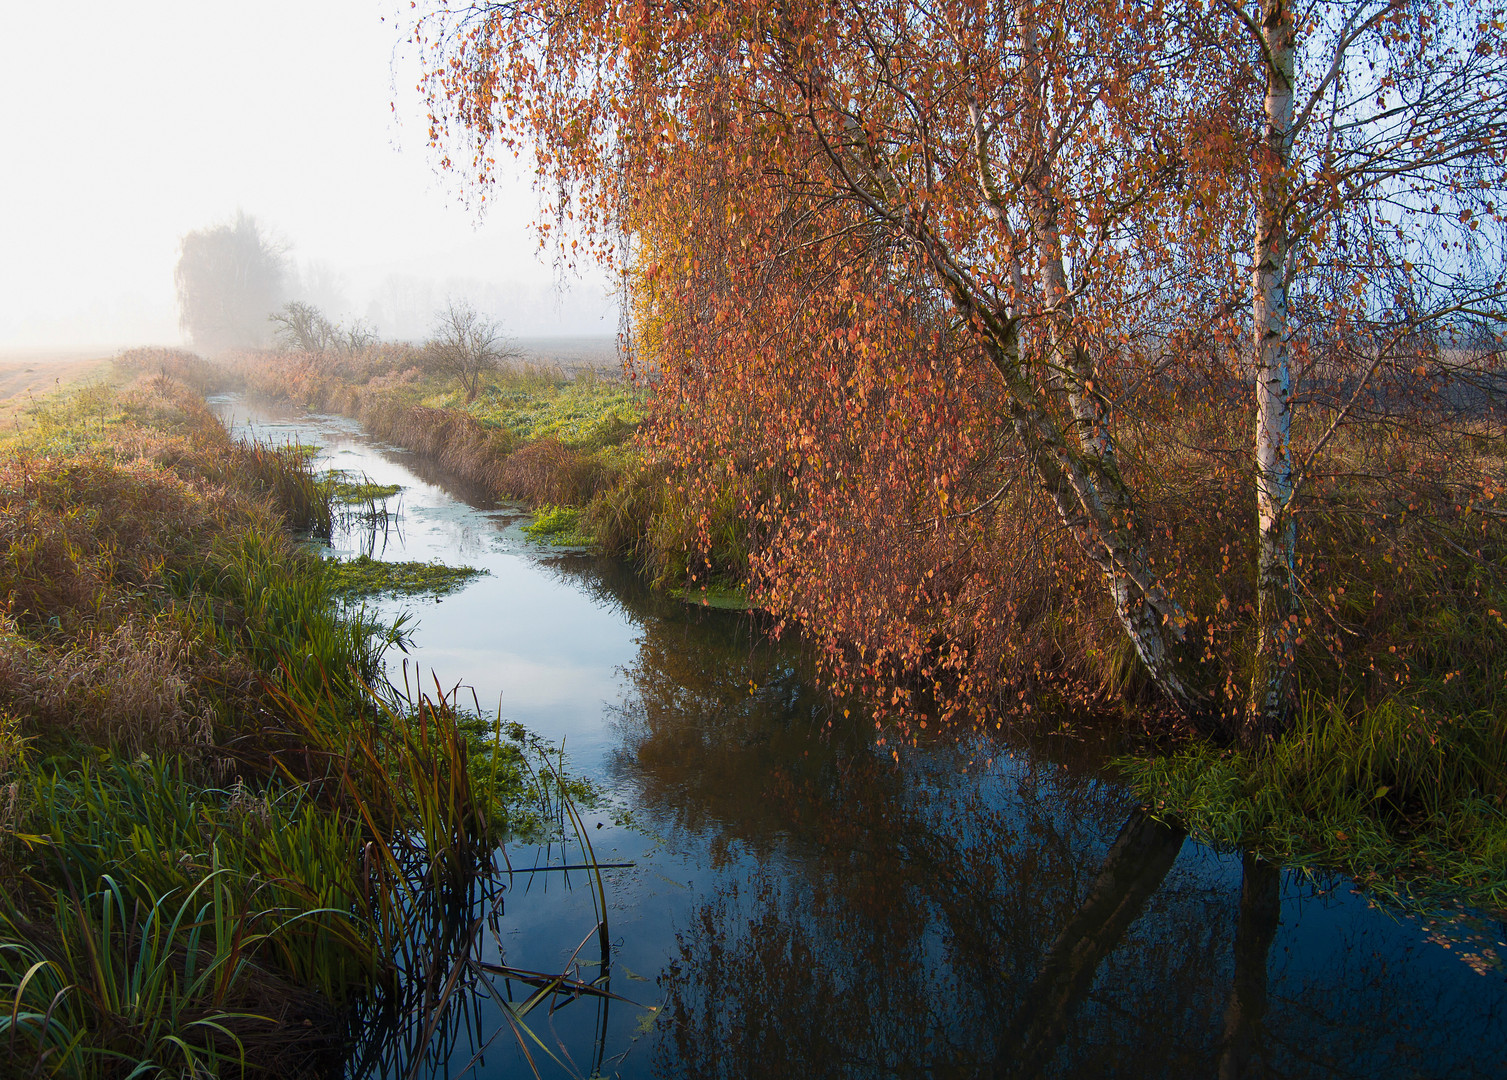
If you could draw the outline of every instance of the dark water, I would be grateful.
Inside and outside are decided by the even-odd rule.
[[[410,454],[376,444],[342,418],[298,416],[226,398],[221,412],[264,437],[322,443],[321,463],[403,485],[400,522],[378,554],[483,567],[490,572],[443,601],[385,602],[418,617],[411,654],[394,658],[393,676],[472,688],[479,702],[563,745],[573,772],[593,778],[608,800],[583,816],[596,860],[634,864],[605,872],[609,952],[604,958],[586,874],[523,870],[585,860],[582,848],[509,846],[498,921],[481,959],[603,984],[622,999],[558,996],[525,1015],[526,1035],[475,985],[469,1014],[415,1061],[386,1060],[379,1076],[514,1076],[702,1077],[1490,1077],[1507,1075],[1507,983],[1503,926],[1461,913],[1400,917],[1372,907],[1345,879],[1274,871],[1206,848],[1141,817],[1129,795],[1096,767],[1094,747],[1063,738],[1027,745],[956,735],[891,755],[856,716],[846,720],[813,685],[798,646],[768,640],[749,616],[693,610],[651,594],[624,568],[585,556],[550,554],[524,540],[517,510],[477,508]],[[530,988],[510,981],[500,992],[522,1003]],[[370,541],[347,535],[336,544],[350,552]]]

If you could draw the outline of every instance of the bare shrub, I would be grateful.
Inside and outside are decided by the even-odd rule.
[[[431,371],[455,378],[459,381],[469,403],[477,397],[482,376],[496,370],[503,361],[520,359],[521,353],[506,341],[498,324],[475,310],[470,304],[462,301],[451,301],[447,307],[436,316],[435,330],[424,351],[425,363]]]
[[[338,346],[339,340],[339,331],[314,305],[292,300],[267,318],[274,325],[273,334],[276,344],[284,350],[322,353]]]
[[[359,318],[348,327],[334,323],[315,306],[301,301],[291,301],[268,317],[274,327],[273,334],[276,345],[284,351],[309,353],[322,357],[343,357],[358,354],[378,344],[376,330]]]

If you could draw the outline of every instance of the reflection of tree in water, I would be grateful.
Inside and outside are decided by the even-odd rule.
[[[992,880],[915,875],[893,882],[892,919],[840,903],[843,872],[807,862],[793,875],[767,864],[747,883],[730,882],[699,906],[679,936],[679,955],[660,980],[666,997],[653,1063],[656,1076],[673,1077],[851,1076],[1024,1077],[1488,1077],[1502,1075],[1502,1027],[1493,1008],[1477,1009],[1469,1000],[1471,984],[1447,977],[1416,980],[1389,955],[1352,951],[1350,961],[1309,979],[1283,980],[1281,962],[1267,986],[1274,875],[1260,870],[1241,900],[1179,868],[1126,928],[1107,916],[1161,873],[1142,836],[1142,857],[1100,876],[1076,909],[1036,893],[1031,861],[963,842],[958,849],[997,868]],[[1095,897],[1103,877],[1119,878],[1120,889]],[[1501,985],[1479,988],[1500,998]]]
[[[1300,955],[1314,945],[1281,930],[1280,875],[1246,859],[1238,882],[1209,856],[1174,862],[1182,837],[1136,813],[1121,790],[1088,770],[1048,764],[1040,754],[1011,762],[999,745],[934,746],[894,761],[812,685],[799,650],[763,639],[752,620],[670,604],[580,562],[601,600],[625,611],[640,627],[639,651],[617,722],[623,743],[612,764],[645,820],[724,871],[720,882],[679,932],[679,954],[660,979],[665,998],[652,1063],[660,1076],[1200,1077],[1495,1076],[1503,1071],[1502,976],[1478,980],[1462,967],[1422,966],[1404,952],[1408,936],[1376,928],[1340,943],[1317,965]]]
[[[906,860],[877,876],[868,908],[846,903],[854,888],[849,868],[814,858],[789,877],[766,865],[748,886],[730,883],[697,909],[690,925],[679,935],[680,955],[661,980],[666,994],[663,1036],[655,1049],[655,1072],[663,1076],[960,1076],[1038,1075],[1024,1064],[1050,1062],[1061,1041],[1072,1037],[1077,1062],[1108,1074],[1159,1075],[1174,1067],[1182,1048],[1208,1045],[1199,1028],[1213,994],[1206,949],[1182,948],[1189,936],[1215,945],[1223,929],[1214,918],[1178,925],[1178,940],[1126,940],[1110,914],[1129,905],[1131,921],[1181,840],[1172,833],[1150,840],[1171,851],[1150,867],[1140,891],[1100,892],[1101,906],[1055,943],[1046,928],[1074,923],[1065,848],[999,845],[962,806],[963,815],[940,814],[929,831],[910,820]],[[1118,943],[1143,957],[1171,961],[1177,969],[1151,1010],[1106,1016],[1086,1031],[1080,1008],[1102,957]],[[1135,1068],[1123,1070],[1127,1050],[1134,1054]],[[1009,828],[1004,815],[994,814],[993,823]]]
[[[1376,1077],[1507,1077],[1507,985],[1500,970],[1478,976],[1448,953],[1414,935],[1411,919],[1399,927],[1383,916],[1368,926],[1341,926],[1319,940],[1302,938],[1303,926],[1290,936],[1296,905],[1289,902],[1282,910],[1283,926],[1269,957],[1268,1010],[1257,1054],[1288,1075]],[[1309,901],[1299,921],[1318,915],[1325,900]]]

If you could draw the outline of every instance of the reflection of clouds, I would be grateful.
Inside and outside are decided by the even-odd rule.
[[[587,706],[592,713],[599,713],[602,702],[619,691],[617,682],[591,665],[564,666],[523,655],[505,653],[483,647],[471,649],[452,647],[442,650],[442,656],[436,656],[437,650],[425,646],[412,648],[406,658],[410,668],[421,667],[424,684],[431,687],[436,678],[446,688],[459,684],[475,690],[483,708],[492,709],[500,699],[505,718],[517,720],[516,709],[541,710],[553,708]],[[401,681],[404,656],[390,660],[389,671]]]

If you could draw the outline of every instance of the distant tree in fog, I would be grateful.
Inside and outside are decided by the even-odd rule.
[[[499,325],[476,311],[468,302],[452,300],[437,316],[434,330],[425,347],[427,363],[431,370],[456,377],[465,391],[467,403],[473,401],[478,394],[481,376],[486,372],[495,369],[504,359],[516,359],[521,355],[505,338]]]
[[[268,317],[276,344],[282,349],[321,354],[329,352],[352,353],[376,343],[379,339],[375,329],[363,320],[358,319],[348,328],[333,323],[314,305],[301,301],[291,301]]]
[[[366,320],[358,318],[347,328],[336,326],[337,334],[346,350],[353,352],[378,343],[382,339],[376,328]]]
[[[281,349],[318,353],[323,352],[333,347],[337,339],[338,331],[316,306],[300,301],[291,301],[268,317],[274,328],[273,335],[276,343]]]
[[[188,333],[196,347],[209,353],[232,347],[254,347],[266,344],[270,335],[268,319],[281,298],[286,270],[285,247],[268,236],[254,218],[239,211],[233,223],[189,232],[180,242],[180,255],[174,274],[180,314],[180,327]]]

